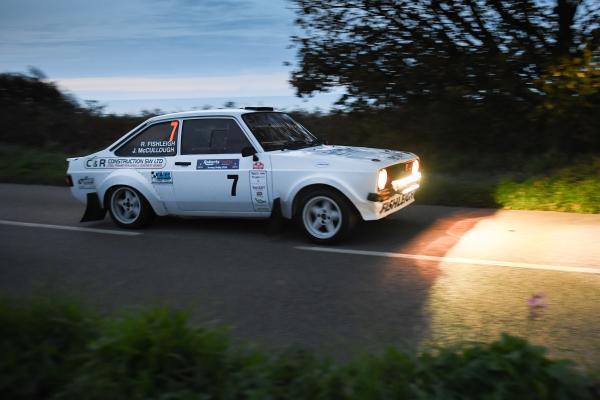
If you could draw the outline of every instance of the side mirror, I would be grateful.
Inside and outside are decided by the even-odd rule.
[[[251,146],[247,146],[243,148],[242,147],[241,153],[242,157],[245,157],[252,156],[256,154],[256,150],[252,147]]]
[[[242,148],[241,153],[242,157],[254,156],[253,157],[253,161],[258,161],[258,157],[256,155],[257,152],[256,151],[253,147],[249,146]]]

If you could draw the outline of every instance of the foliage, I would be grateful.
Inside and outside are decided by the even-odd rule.
[[[536,177],[530,177],[523,180],[517,180],[505,178],[496,186],[494,198],[496,202],[504,208],[519,209],[533,209],[553,211],[560,211],[590,213],[600,213],[600,159],[587,160],[569,167],[563,168],[548,176]]]
[[[409,119],[426,135],[434,135],[430,143],[449,145],[456,139],[471,148],[480,141],[502,149],[512,144],[520,151],[560,151],[568,154],[600,150],[600,123],[596,115],[600,104],[598,78],[600,50],[600,5],[592,0],[558,1],[514,0],[458,0],[428,1],[354,0],[346,1],[294,0],[297,22],[302,34],[294,39],[299,67],[293,72],[291,82],[300,96],[341,87],[346,91],[339,103],[355,111],[387,110],[402,114],[398,121]],[[427,120],[428,115],[445,124],[431,127]]]
[[[438,173],[425,173],[422,187],[417,194],[417,203],[428,204],[513,209],[586,213],[600,213],[600,158],[583,158],[567,167],[539,170],[545,165],[543,161],[534,160],[522,171],[506,171],[495,174],[487,174],[476,171],[450,174]]]
[[[499,95],[530,97],[528,87],[548,66],[585,48],[597,50],[600,40],[596,32],[600,9],[594,1],[586,0],[541,2],[532,0],[459,0],[427,1],[353,0],[340,2],[336,0],[295,0],[296,22],[305,35],[294,38],[301,68],[293,73],[292,81],[301,95],[338,85],[346,86],[349,96],[368,104],[371,99],[379,106],[399,105],[413,97],[435,98],[450,90],[478,99]]]
[[[545,357],[545,348],[529,345],[526,340],[503,334],[500,340],[488,345],[472,345],[458,352],[451,349],[443,349],[435,353],[426,353],[419,358],[419,380],[425,390],[419,390],[419,394],[424,398],[465,398],[464,394],[478,398],[500,399],[505,398],[575,398],[584,394],[581,390],[584,379],[572,370],[568,361],[551,361]],[[573,386],[565,385],[569,381]]]
[[[270,354],[242,345],[235,345],[223,331],[189,326],[184,313],[158,309],[127,315],[101,317],[69,301],[37,301],[22,306],[5,301],[0,304],[0,377],[0,393],[11,399],[45,398],[66,399],[94,398],[135,399],[149,398],[178,399],[200,398],[205,399],[370,399],[374,398],[455,399],[473,398],[584,399],[593,398],[593,379],[574,367],[571,362],[548,359],[543,348],[531,345],[523,339],[504,335],[498,341],[488,344],[473,344],[429,350],[419,355],[405,354],[391,347],[380,355],[364,355],[346,364],[339,364],[302,350],[291,350]]]
[[[448,175],[442,174],[428,174],[424,175],[421,186],[415,197],[417,204],[444,205],[448,206],[469,207],[496,208],[502,208],[506,205],[499,202],[495,195],[496,189],[501,179],[497,176],[491,176],[478,173],[466,173],[461,175],[457,174]],[[529,209],[533,210],[537,209],[536,205],[534,202]],[[506,182],[512,182],[507,177]]]
[[[66,387],[81,365],[83,356],[87,350],[87,345],[96,338],[99,320],[95,314],[73,302],[61,300],[52,302],[36,301],[22,305],[4,301],[0,303],[0,392],[3,398],[20,399],[48,398],[54,396]]]
[[[183,313],[171,313],[164,309],[156,309],[137,315],[112,319],[105,319],[99,326],[98,338],[90,342],[86,353],[82,358],[80,369],[65,389],[63,395],[68,398],[105,399],[110,392],[110,397],[116,399],[150,398],[159,393],[169,393],[170,397],[185,398],[201,393],[208,398],[215,398],[230,379],[229,375],[239,362],[246,358],[229,359],[229,341],[222,332],[190,328]]]
[[[139,124],[144,118],[129,116],[100,115],[102,107],[92,102],[87,104],[92,108],[81,107],[75,99],[59,90],[54,84],[40,79],[42,73],[38,72],[32,76],[17,74],[0,74],[0,116],[5,128],[0,133],[0,143],[17,144],[35,148],[51,149],[60,152],[85,151],[89,152],[99,150]]]
[[[69,156],[61,152],[35,149],[28,147],[12,145],[0,143],[0,181],[5,182],[48,184],[59,185],[63,184],[67,166],[66,158]]]

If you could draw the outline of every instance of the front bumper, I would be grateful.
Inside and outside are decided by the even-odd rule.
[[[420,171],[398,179],[391,182],[391,184],[383,190],[376,193],[368,193],[367,200],[375,202],[384,202],[399,194],[407,194],[416,191],[420,186],[421,178],[422,176]]]
[[[370,202],[370,217],[364,219],[373,220],[380,219],[388,215],[400,210],[405,207],[414,202],[414,195],[420,186],[421,178],[421,173],[416,173],[392,182],[390,186],[384,190],[376,193],[369,193],[366,199]]]

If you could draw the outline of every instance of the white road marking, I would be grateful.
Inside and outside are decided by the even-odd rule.
[[[0,225],[4,225],[24,227],[39,228],[52,229],[74,231],[97,233],[117,235],[128,236],[136,236],[142,234],[138,232],[134,232],[115,230],[101,229],[69,226],[35,223],[24,222],[4,220],[0,220]]]
[[[423,255],[399,253],[359,250],[304,246],[297,246],[296,249],[309,251],[348,254],[381,257],[432,261],[449,263],[506,267],[514,268],[531,269],[583,273],[600,274],[600,266],[596,267],[576,266],[567,266],[529,263],[491,260],[463,258],[455,257],[444,257]]]

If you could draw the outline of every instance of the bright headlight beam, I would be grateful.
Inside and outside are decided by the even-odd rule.
[[[415,160],[412,165],[412,173],[415,174],[419,172],[420,165],[419,160]]]
[[[414,191],[416,190],[421,186],[418,184],[413,184],[402,191],[402,194],[406,194]]]
[[[416,172],[406,177],[396,180],[392,181],[392,184],[395,190],[398,190],[404,188],[409,185],[417,182],[420,181],[422,175],[420,172]]]
[[[378,176],[378,180],[377,185],[379,190],[383,190],[386,186],[388,177],[387,172],[385,169],[381,169],[379,172]]]

